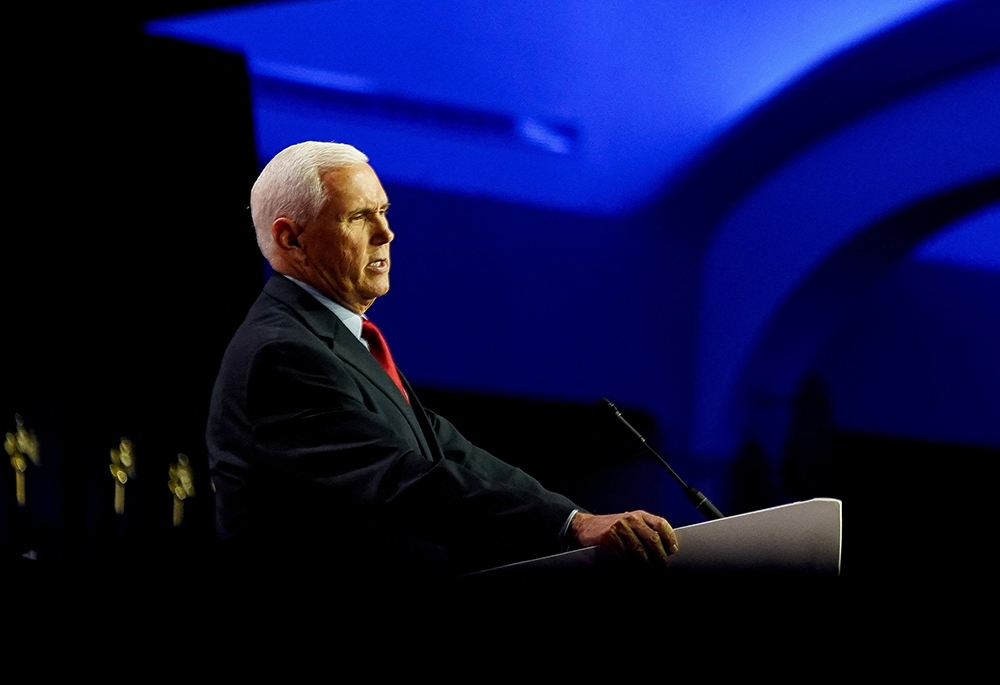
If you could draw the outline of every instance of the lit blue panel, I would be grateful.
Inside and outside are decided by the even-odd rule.
[[[386,181],[605,215],[633,209],[656,196],[681,164],[746,113],[819,62],[904,18],[940,3],[933,0],[840,0],[832,4],[806,0],[706,1],[622,0],[618,2],[505,0],[485,4],[453,0],[421,4],[400,0],[343,0],[252,6],[153,22],[148,31],[238,51],[247,57],[253,79],[259,153],[265,158],[302,139],[344,140],[365,149]],[[449,121],[483,126],[446,126]]]
[[[954,226],[929,240],[918,248],[913,255],[914,261],[950,263],[958,265],[996,271],[1000,271],[1000,204],[996,204],[972,215],[959,222]]]
[[[841,130],[771,175],[726,218],[705,261],[695,418],[695,448],[707,453],[728,454],[732,437],[724,428],[730,395],[756,343],[784,301],[837,249],[874,223],[943,190],[1000,176],[1000,137],[996,124],[1000,117],[1000,63],[905,99]]]

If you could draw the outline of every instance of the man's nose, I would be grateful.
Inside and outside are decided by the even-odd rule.
[[[394,234],[389,227],[388,221],[384,216],[380,216],[375,220],[374,229],[372,235],[372,244],[389,244],[394,238]]]

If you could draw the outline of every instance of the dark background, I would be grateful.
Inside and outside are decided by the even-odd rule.
[[[849,241],[838,244],[772,308],[748,350],[700,336],[707,312],[720,317],[715,330],[739,329],[739,316],[705,304],[730,292],[708,277],[727,212],[840,133],[850,148],[850,126],[906,100],[997,63],[998,47],[988,3],[960,2],[837,55],[728,128],[647,207],[615,219],[387,181],[395,225],[422,231],[420,244],[400,244],[397,288],[377,313],[401,366],[421,390],[423,402],[449,418],[472,439],[595,511],[640,507],[664,513],[679,526],[700,520],[659,468],[592,404],[606,393],[680,472],[730,514],[818,496],[841,498],[845,504],[844,575],[894,588],[929,574],[928,553],[945,546],[978,565],[977,536],[991,501],[987,466],[998,454],[997,342],[1000,275],[995,267],[919,258],[921,244],[1000,200],[996,168],[959,184],[934,180],[939,158],[918,158],[914,173],[930,179],[918,200],[873,217]],[[143,34],[141,22],[225,3],[160,3],[138,15],[36,12],[40,33],[18,47],[18,67],[11,76],[9,235],[5,256],[0,428],[13,431],[16,412],[42,440],[42,466],[28,469],[28,507],[16,507],[12,469],[0,469],[0,528],[6,567],[32,575],[39,568],[103,568],[123,562],[196,568],[214,558],[211,487],[206,478],[203,436],[208,398],[223,348],[263,283],[264,271],[250,229],[247,194],[260,166],[246,62],[235,53]],[[528,213],[544,230],[538,240],[545,255],[558,234],[577,238],[543,282],[518,255],[525,241],[507,231]],[[173,529],[165,474],[180,451],[192,457],[198,494],[187,503],[183,528]],[[125,435],[137,445],[138,477],[127,486],[125,517],[114,515],[108,452]],[[457,336],[415,328],[425,309],[459,312],[477,354],[456,359]],[[711,363],[714,348],[743,355],[731,393],[711,394],[695,367]],[[699,398],[724,398],[716,423],[698,428]],[[513,348],[507,324],[514,316],[534,331],[528,348]],[[636,245],[658,256],[659,272],[632,274]],[[471,253],[481,256],[455,280],[447,267]],[[988,119],[997,111],[949,112],[939,116]],[[604,243],[603,230],[622,235],[621,244]],[[632,314],[653,314],[633,330]],[[996,238],[971,252],[996,250]],[[841,177],[862,173],[845,164]],[[886,124],[908,127],[905,115]],[[800,193],[783,202],[807,204]]]

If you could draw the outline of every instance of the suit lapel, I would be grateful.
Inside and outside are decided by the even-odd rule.
[[[415,392],[404,375],[400,371],[400,378],[410,398],[412,411],[424,435],[429,446],[427,454],[430,455],[433,461],[437,461],[443,458],[443,452],[437,440],[436,435],[428,420],[427,415]]]
[[[305,290],[281,275],[274,274],[263,290],[294,310],[314,333],[326,342],[334,354],[361,374],[393,403],[416,436],[426,456],[436,460],[436,451],[430,448],[423,425],[427,420],[421,421],[417,418],[418,408],[410,406],[386,372],[363,344],[347,328],[336,316]],[[404,383],[414,402],[415,396],[405,378]]]

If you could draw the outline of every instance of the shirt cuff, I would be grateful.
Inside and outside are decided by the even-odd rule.
[[[559,546],[560,552],[565,552],[570,550],[574,541],[569,539],[568,533],[571,522],[573,518],[580,510],[578,509],[574,509],[567,518],[560,531],[558,540],[560,544]]]

